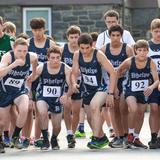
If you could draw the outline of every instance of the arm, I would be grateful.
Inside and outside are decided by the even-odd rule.
[[[77,51],[74,53],[73,60],[72,70],[71,74],[70,79],[72,87],[73,92],[80,92],[78,91],[79,85],[77,83],[77,78],[79,74],[79,65],[78,61],[79,57],[79,51]]]
[[[106,45],[102,46],[102,48],[100,50],[105,54],[106,49]]]
[[[72,93],[70,85],[70,80],[71,68],[67,65],[65,63],[65,73],[66,81],[68,85],[68,89],[67,93],[63,94],[60,98],[60,101],[64,106],[65,107],[69,100],[68,99],[70,96],[71,98]]]
[[[28,83],[32,83],[35,79],[36,73],[36,68],[38,64],[38,58],[36,53],[30,52],[29,51],[30,57],[30,62],[32,66],[32,71],[31,75],[27,78]]]
[[[112,93],[114,92],[115,85],[116,73],[112,65],[105,55],[100,51],[99,51],[97,55],[97,58],[99,62],[105,70],[109,73],[110,76],[109,91],[107,92]]]
[[[30,52],[30,59],[32,67],[32,74],[36,74],[36,68],[38,64],[38,58],[36,53]]]
[[[126,60],[122,62],[120,66],[118,67],[117,72],[117,78],[121,77],[126,71],[127,70],[129,70],[131,63],[131,58],[127,58]]]
[[[52,40],[50,40],[50,46],[55,46],[57,44]]]
[[[9,52],[5,54],[2,56],[2,57],[0,65],[0,76],[1,78],[5,76],[14,68],[18,66],[23,66],[25,63],[26,62],[20,59],[16,59],[12,64],[11,61],[11,57]]]
[[[70,97],[72,94],[70,83],[71,69],[68,65],[65,65],[65,71],[66,81],[69,87],[68,88],[67,96]]]
[[[114,94],[114,91],[116,83],[116,73],[112,65],[104,54],[100,51],[99,52],[97,55],[97,58],[99,62],[102,66],[109,74],[110,75],[109,80],[109,85],[108,94],[107,98],[106,103],[107,106],[112,107],[114,106],[114,96],[113,98]]]
[[[130,57],[134,56],[133,48],[127,45],[126,48],[126,53],[128,57]]]
[[[149,96],[153,91],[153,89],[154,89],[158,86],[159,82],[158,74],[155,63],[154,63],[152,59],[150,65],[151,70],[152,78],[153,76],[154,83],[149,86],[144,90],[144,94],[145,96]]]

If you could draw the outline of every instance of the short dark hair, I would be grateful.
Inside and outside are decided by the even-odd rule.
[[[81,34],[78,40],[78,44],[80,47],[80,44],[90,44],[92,47],[93,40],[90,34],[86,33],[82,33],[84,34]]]
[[[60,55],[61,57],[61,51],[59,46],[53,45],[55,46],[50,47],[47,51],[47,57],[49,58],[51,53],[55,53]]]
[[[103,18],[106,19],[106,17],[116,17],[117,20],[119,20],[119,13],[117,11],[113,10],[107,10],[109,11],[105,12]]]
[[[23,38],[19,38],[17,39],[16,39],[13,46],[14,48],[19,45],[29,46],[28,42],[26,42],[28,41]]]
[[[79,34],[80,35],[81,34],[81,30],[80,27],[79,27],[75,25],[71,25],[67,30],[66,33],[67,37],[71,34]]]
[[[30,24],[31,29],[38,29],[45,28],[45,24],[46,22],[44,18],[40,17],[41,18],[35,18],[31,19]]]
[[[122,25],[121,27],[118,23],[117,25],[114,25],[110,27],[108,31],[108,32],[110,36],[112,32],[116,32],[116,31],[120,33],[122,37],[123,33],[123,30]]]
[[[91,32],[90,34],[93,40],[93,41],[97,41],[98,36],[98,32]]]
[[[145,48],[149,50],[149,46],[148,42],[144,39],[141,39],[137,41],[136,42],[134,45],[134,51],[135,51],[139,48]]]
[[[21,33],[17,36],[17,40],[19,38],[23,38],[27,40],[29,37],[30,36],[23,32]]]

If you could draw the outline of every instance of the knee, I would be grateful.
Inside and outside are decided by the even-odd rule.
[[[158,114],[158,107],[156,106],[151,106],[150,109],[150,113],[153,114]]]
[[[45,111],[40,111],[39,110],[38,115],[40,118],[40,119],[44,118],[43,119],[45,118],[46,120],[47,116],[47,112]]]
[[[95,103],[96,104],[91,103],[90,107],[91,105],[91,113],[95,113],[99,111],[100,111],[100,110],[99,106]]]

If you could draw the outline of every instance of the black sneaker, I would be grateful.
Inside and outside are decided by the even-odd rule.
[[[47,139],[48,140],[43,140],[43,143],[41,147],[41,150],[48,150],[50,146],[49,140]]]
[[[5,153],[4,145],[3,142],[0,142],[0,153]]]
[[[23,146],[24,148],[28,148],[30,144],[30,139],[29,138],[25,138],[23,142]]]
[[[118,137],[114,137],[109,143],[109,146],[112,147],[112,145],[116,140],[117,142]]]
[[[15,137],[11,139],[10,146],[11,148],[15,148],[14,147],[18,149],[23,149],[23,147],[24,149],[23,144],[20,138],[19,137]]]
[[[147,144],[149,144],[149,149],[158,149],[160,146],[157,140],[155,141],[151,141]]]
[[[76,142],[74,136],[74,135],[67,135],[68,148],[75,148],[75,144]]]
[[[52,136],[51,140],[51,144],[52,150],[59,150],[60,148],[57,141],[57,137],[53,136]]]
[[[137,148],[142,148],[147,149],[148,147],[141,142],[139,138],[135,138],[133,142],[134,146],[139,147]]]

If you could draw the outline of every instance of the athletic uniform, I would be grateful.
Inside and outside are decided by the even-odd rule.
[[[50,40],[48,39],[47,38],[45,44],[43,48],[39,48],[35,46],[34,39],[35,38],[31,38],[30,41],[28,51],[35,52],[37,54],[38,58],[38,63],[40,63],[38,64],[43,63],[47,61],[47,51],[50,46]],[[32,89],[33,96],[33,100],[37,99],[35,97],[36,92],[39,82],[39,78],[35,80],[32,84],[31,91]],[[31,70],[32,72],[32,69]]]
[[[115,69],[117,69],[122,62],[126,59],[128,58],[126,51],[126,48],[127,44],[125,43],[124,42],[121,50],[119,54],[117,55],[113,55],[110,51],[110,44],[109,42],[106,46],[105,56],[106,54],[106,56],[109,60]],[[119,77],[118,83],[119,95],[122,93],[123,89],[123,82],[125,78],[123,75],[120,79]],[[102,74],[107,76],[103,76],[105,80],[105,83],[106,81],[108,85],[109,83],[109,76],[105,74],[107,74],[107,72],[103,70],[102,71],[102,72],[106,72]]]
[[[134,96],[136,98],[137,102],[137,103],[141,103],[143,104],[147,103],[147,97],[145,97],[143,91],[144,93],[144,89],[150,85],[150,81],[149,80],[151,75],[150,71],[151,73],[150,65],[151,59],[149,56],[147,59],[146,66],[144,68],[140,69],[139,70],[136,66],[135,57],[132,57],[131,61],[131,65],[128,73],[128,80],[126,86],[125,98],[127,98],[129,96]]]
[[[83,104],[88,105],[90,104],[90,102],[98,90],[99,91],[106,91],[107,86],[106,85],[106,84],[102,82],[102,73],[101,66],[98,61],[97,58],[97,50],[94,50],[92,60],[90,62],[86,62],[84,61],[82,53],[79,50],[79,61],[78,61],[82,77],[82,80],[84,84],[85,89],[83,97]]]
[[[149,41],[149,52],[148,56],[152,58],[154,62],[155,62],[159,77],[160,79],[160,44],[155,44],[151,41]],[[158,88],[156,88],[156,90],[155,88],[150,96],[149,95],[148,103],[158,103],[156,104],[160,105],[160,91],[159,93]],[[151,79],[153,79],[152,76]]]
[[[0,59],[1,61],[1,57],[7,52],[11,50],[12,50],[11,43],[14,43],[15,39],[12,37],[11,37],[5,33],[4,33],[3,37],[0,38]]]
[[[72,67],[73,61],[73,57],[74,53],[72,53],[69,51],[68,44],[65,44],[64,47],[62,55],[62,62],[63,62],[69,66]],[[79,75],[77,82],[80,86],[79,91],[79,93],[76,93],[71,96],[72,99],[74,100],[78,100],[82,99],[83,89],[84,91],[82,81],[81,82],[81,78]],[[66,83],[65,88],[65,92],[69,91],[68,90],[68,86]]]
[[[1,77],[0,84],[0,107],[7,107],[9,105],[13,104],[15,98],[16,98],[23,94],[25,94],[29,91],[25,88],[25,78],[29,75],[30,61],[30,56],[28,52],[26,56],[26,61],[24,65],[25,66],[19,66],[15,68],[12,69],[7,75],[2,78]],[[12,51],[10,52],[11,56],[11,62],[12,64],[15,60],[15,57],[13,52]]]
[[[43,68],[42,72],[40,76],[40,86],[38,87],[37,96],[37,101],[41,100],[45,101],[48,105],[49,106],[48,110],[53,113],[61,113],[62,111],[62,106],[60,102],[60,97],[62,96],[63,92],[63,88],[66,81],[65,80],[65,64],[63,63],[61,63],[61,66],[59,72],[56,74],[50,74],[48,71],[47,62],[45,62],[43,66]]]

